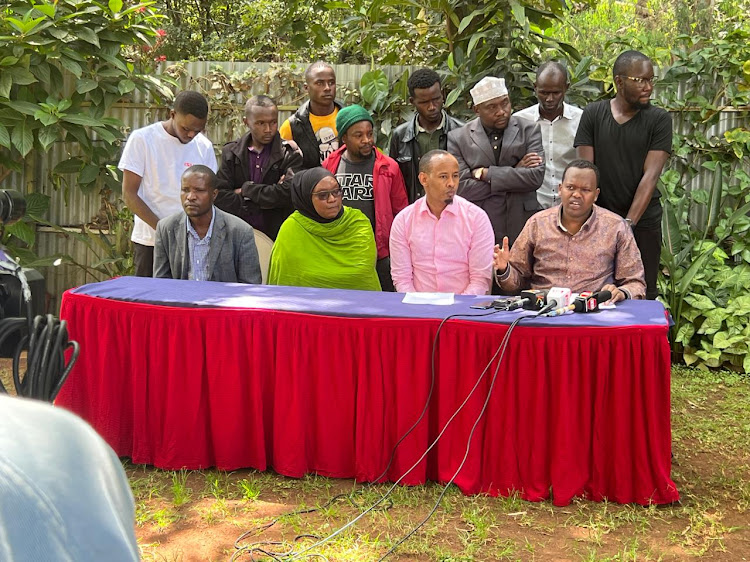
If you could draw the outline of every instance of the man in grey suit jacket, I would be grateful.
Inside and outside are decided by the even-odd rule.
[[[261,283],[261,270],[252,227],[241,219],[215,208],[213,204],[218,192],[216,175],[209,167],[194,164],[183,173],[181,181],[181,201],[184,211],[162,219],[157,223],[154,257],[154,277],[228,282]]]
[[[459,160],[460,180],[458,194],[479,206],[488,214],[494,230],[496,243],[502,243],[503,237],[508,236],[511,245],[520,233],[528,218],[539,209],[536,193],[544,178],[545,167],[541,133],[538,124],[511,116],[512,109],[504,79],[486,76],[471,91],[475,113],[479,116],[460,128],[451,131],[448,135],[448,151]]]

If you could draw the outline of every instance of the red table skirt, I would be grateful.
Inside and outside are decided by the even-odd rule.
[[[263,310],[165,307],[124,302],[66,293],[60,315],[69,322],[71,338],[81,342],[81,356],[56,402],[88,420],[120,456],[166,469],[218,467],[227,470],[250,467],[298,478],[307,473],[371,481],[383,472],[397,439],[415,422],[429,393],[432,340],[439,322],[435,320],[333,317]],[[566,505],[576,496],[626,503],[668,503],[680,497],[671,479],[670,366],[666,327],[591,328],[531,328],[520,326],[513,332],[486,411],[474,433],[468,459],[455,482],[464,493],[510,494],[517,490],[524,499],[536,501],[552,497],[556,505]],[[443,326],[437,348],[435,390],[426,417],[398,448],[387,478],[394,481],[414,464],[479,378],[508,328],[503,325],[454,320]],[[472,397],[425,460],[402,481],[407,484],[449,480],[463,458],[468,436],[490,388],[494,362]]]

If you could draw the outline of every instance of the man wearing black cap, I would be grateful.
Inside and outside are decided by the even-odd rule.
[[[394,290],[390,274],[389,245],[391,225],[396,214],[408,205],[404,181],[396,161],[380,152],[374,145],[373,121],[369,111],[358,105],[352,105],[339,110],[336,119],[336,127],[339,133],[340,148],[335,151],[323,162],[322,166],[335,174],[343,191],[343,202],[347,206],[359,209],[369,218],[373,227],[378,253],[377,270],[383,290]]]

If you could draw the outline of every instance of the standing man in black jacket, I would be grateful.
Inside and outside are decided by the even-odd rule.
[[[415,71],[408,79],[409,101],[415,108],[415,114],[406,122],[397,127],[392,136],[389,153],[390,157],[397,161],[405,181],[409,204],[424,195],[424,189],[418,179],[420,157],[430,151],[437,149],[447,150],[447,133],[464,125],[464,123],[450,116],[443,109],[443,97],[439,75],[431,69],[422,68]]]
[[[278,132],[278,111],[274,100],[264,95],[257,95],[250,98],[246,103],[243,121],[248,127],[248,132],[240,138],[223,145],[218,175],[219,193],[215,201],[216,207],[242,218],[252,226],[274,239],[282,223],[293,211],[291,202],[290,187],[292,176],[302,168],[302,153],[294,142],[282,140]]]
[[[303,154],[303,169],[317,167],[339,147],[338,135],[336,127],[336,117],[342,104],[336,100],[336,77],[333,68],[327,62],[319,61],[310,65],[305,72],[305,88],[310,98],[287,120],[282,125],[279,131],[282,139],[296,142]]]

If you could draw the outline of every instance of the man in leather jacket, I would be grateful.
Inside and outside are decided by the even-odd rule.
[[[450,116],[443,109],[443,97],[439,75],[434,70],[422,68],[415,71],[409,78],[407,83],[410,95],[409,100],[416,110],[413,116],[406,122],[398,126],[392,135],[389,156],[397,161],[405,181],[409,204],[424,195],[424,190],[418,179],[420,157],[433,149],[447,150],[447,132],[464,125],[463,122]]]

